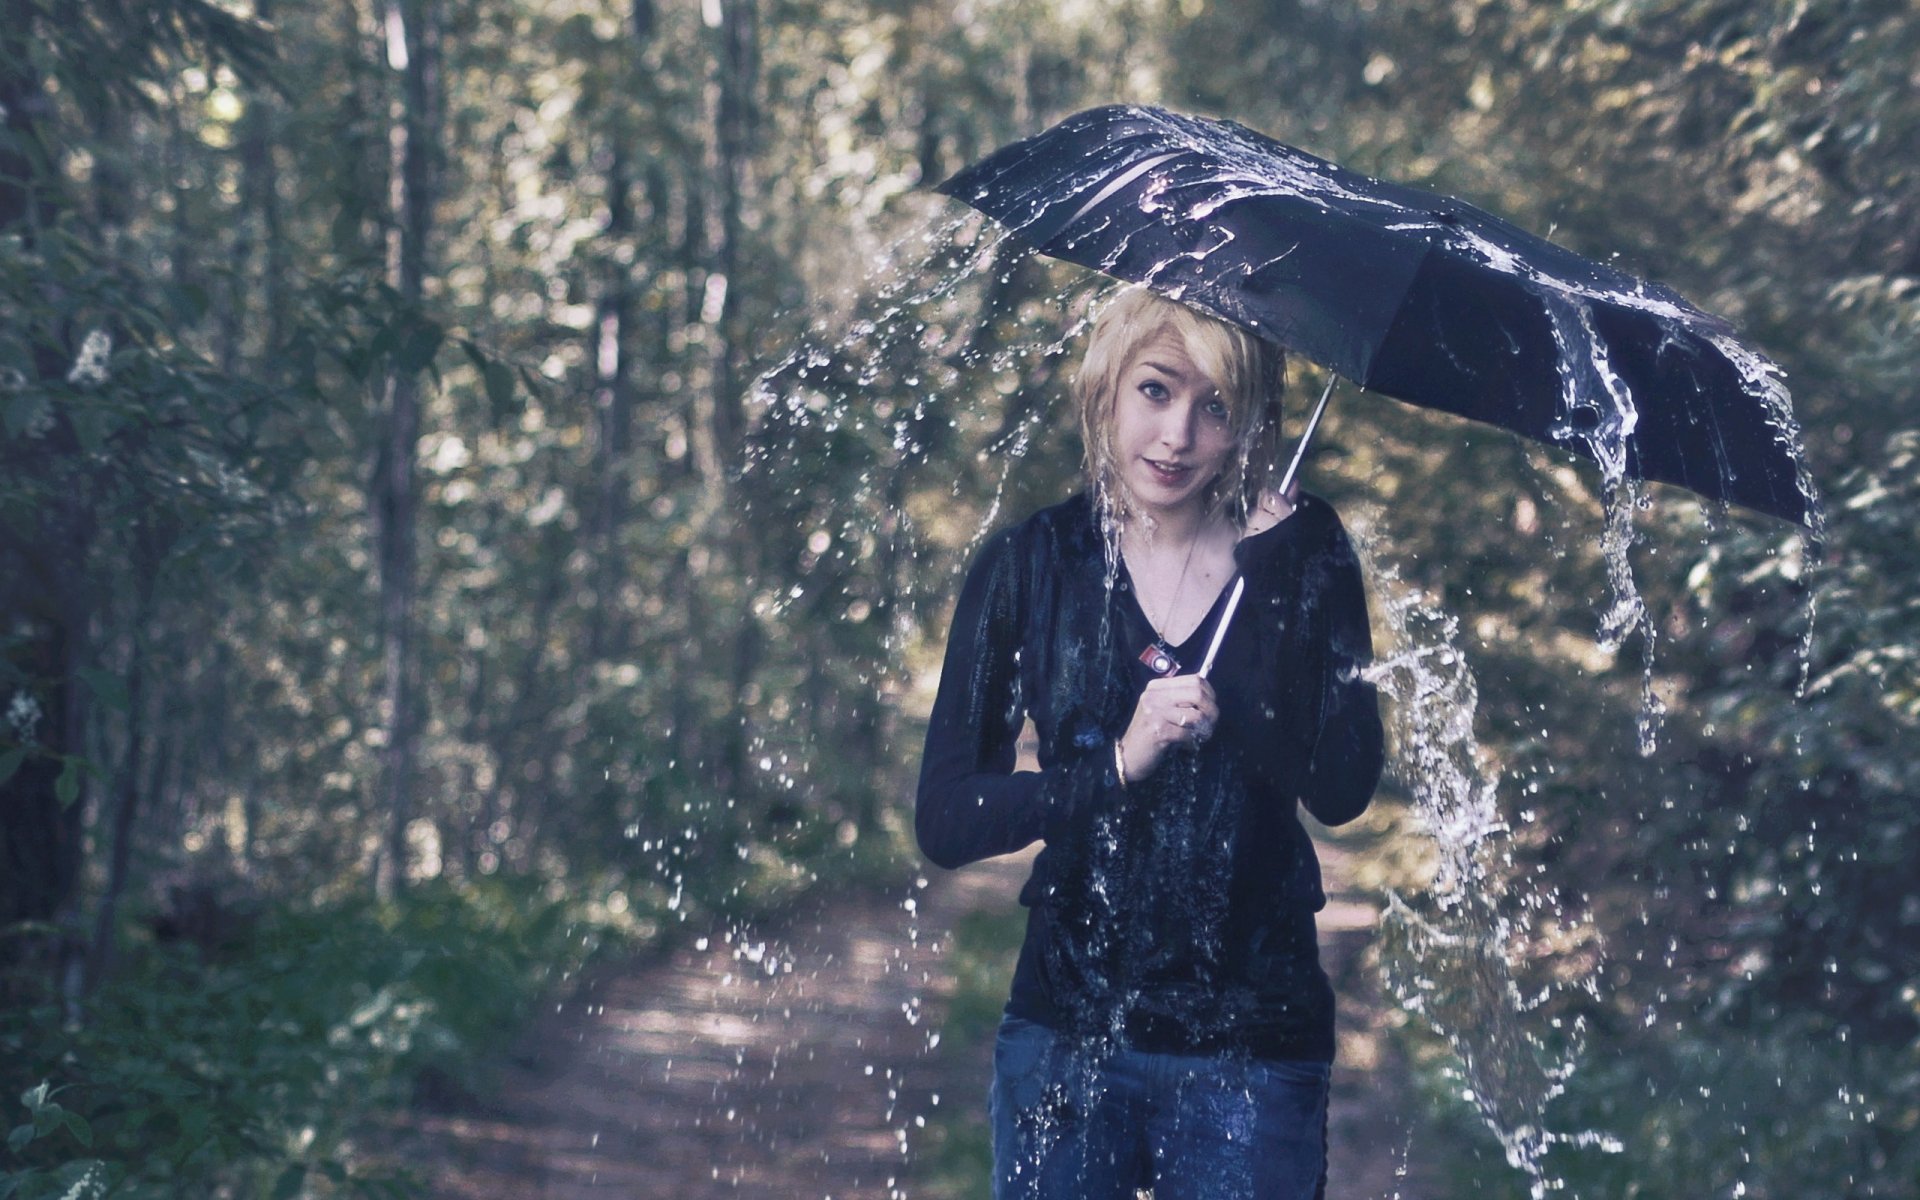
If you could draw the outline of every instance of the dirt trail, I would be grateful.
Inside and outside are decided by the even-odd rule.
[[[784,921],[780,932],[716,933],[603,981],[535,1027],[496,1098],[481,1111],[415,1115],[407,1120],[405,1156],[445,1200],[699,1200],[708,1196],[763,1200],[888,1200],[929,1194],[914,1178],[914,1154],[931,1126],[959,1105],[983,1108],[988,1068],[985,1048],[966,1055],[930,1054],[954,980],[942,967],[947,931],[969,910],[1013,905],[1027,862],[1019,857],[932,876],[908,895],[824,897]],[[1410,1142],[1399,1084],[1405,1075],[1391,1057],[1373,971],[1359,962],[1372,929],[1372,906],[1341,887],[1345,858],[1336,847],[1325,856],[1334,900],[1323,921],[1327,965],[1341,995],[1343,1032],[1330,1120],[1331,1200],[1414,1200],[1425,1191],[1398,1175]]]

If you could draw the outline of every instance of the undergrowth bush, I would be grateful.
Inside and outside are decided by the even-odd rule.
[[[1912,1048],[1874,1047],[1838,1039],[1815,1021],[1785,1019],[1768,1028],[1683,1027],[1611,1047],[1592,1045],[1588,1059],[1546,1115],[1549,1126],[1566,1133],[1603,1135],[1614,1149],[1569,1143],[1550,1152],[1546,1165],[1559,1195],[1590,1200],[1662,1200],[1685,1197],[1724,1197],[1746,1200],[1905,1198],[1920,1194],[1920,1141],[1914,1097],[1920,1094],[1920,1058]],[[1441,1048],[1410,1028],[1423,1102],[1454,1134],[1422,1151],[1443,1187],[1439,1195],[1483,1200],[1527,1200],[1527,1177],[1508,1166],[1498,1143],[1459,1094],[1460,1084]]]
[[[1025,930],[1026,909],[1011,905],[966,913],[952,930],[945,962],[956,983],[940,1028],[939,1054],[946,1062],[964,1064],[958,1072],[975,1090],[940,1105],[924,1136],[915,1182],[920,1193],[941,1200],[968,1200],[988,1194],[992,1172],[991,1138],[985,1103],[993,1047],[1010,987],[1015,963]]]
[[[394,904],[357,901],[266,911],[243,940],[207,955],[190,946],[142,945],[130,953],[119,975],[89,998],[82,1020],[69,1022],[54,1000],[0,1014],[0,1082],[10,1134],[0,1170],[0,1200],[106,1197],[405,1195],[415,1191],[406,1178],[356,1168],[352,1143],[357,1124],[376,1107],[404,1103],[417,1082],[431,1075],[466,1090],[483,1085],[491,1047],[526,1021],[539,999],[621,935],[571,896],[550,894],[539,880],[492,878],[469,884],[425,883]]]

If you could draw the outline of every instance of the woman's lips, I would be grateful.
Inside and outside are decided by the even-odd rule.
[[[1192,473],[1193,468],[1188,465],[1165,463],[1143,459],[1143,463],[1148,467],[1150,473],[1157,482],[1169,488],[1177,487],[1184,483]]]

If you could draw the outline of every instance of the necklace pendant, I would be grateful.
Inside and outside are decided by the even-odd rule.
[[[1148,644],[1138,656],[1138,660],[1157,676],[1164,677],[1174,675],[1181,669],[1180,664],[1169,648],[1157,638],[1154,642]]]

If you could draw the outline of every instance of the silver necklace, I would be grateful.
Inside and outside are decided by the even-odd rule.
[[[1138,585],[1136,580],[1136,593],[1140,598],[1140,608],[1154,634],[1154,638],[1139,654],[1138,659],[1155,674],[1163,677],[1175,674],[1182,668],[1165,636],[1165,621],[1157,621],[1146,611],[1144,595],[1138,591]],[[1175,613],[1199,538],[1198,534],[1191,538],[1174,593],[1164,613],[1168,620]]]

